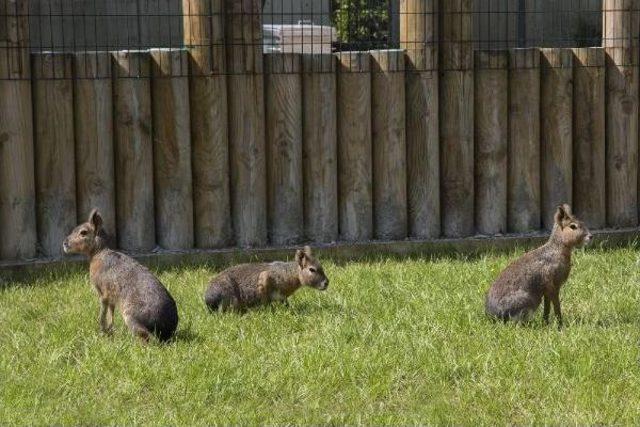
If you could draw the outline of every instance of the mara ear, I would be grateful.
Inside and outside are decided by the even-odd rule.
[[[570,209],[568,213],[565,208],[565,207],[569,205],[564,204],[566,205],[562,205],[558,206],[557,210],[554,217],[555,223],[559,225],[562,229],[562,221],[570,217]]]
[[[300,268],[304,268],[304,264],[306,255],[304,251],[302,250],[297,250],[296,252],[295,259]]]
[[[570,205],[565,203],[565,204],[562,205],[562,207],[568,217],[572,217],[573,216],[572,209]]]
[[[96,232],[102,227],[103,221],[101,216],[97,209],[93,208],[89,216],[88,222],[91,224]]]
[[[311,258],[313,255],[312,256],[312,251],[311,247],[307,245],[307,246],[304,247],[304,252],[307,257]]]

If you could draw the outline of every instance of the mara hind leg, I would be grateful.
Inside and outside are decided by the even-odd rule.
[[[148,343],[150,339],[153,334],[143,323],[139,321],[132,315],[123,313],[124,322],[127,326],[133,335],[140,339],[144,344]]]
[[[113,331],[113,319],[114,305],[109,303],[110,302],[106,300],[102,300],[101,305],[100,316],[99,321],[102,332],[107,335],[111,335]]]
[[[207,290],[205,294],[205,303],[211,312],[224,312],[230,310],[242,311],[241,303],[238,289],[236,285],[229,279],[212,284]]]
[[[520,323],[526,323],[531,319],[541,302],[541,299],[525,291],[517,291],[502,301],[502,310],[503,318]]]
[[[558,327],[561,329],[563,326],[563,321],[560,303],[559,292],[558,290],[551,295],[550,296],[551,303],[553,304],[554,312],[558,321]]]

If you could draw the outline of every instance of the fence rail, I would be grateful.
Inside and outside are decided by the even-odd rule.
[[[118,248],[135,252],[170,249],[277,246],[308,242],[428,239],[529,232],[551,227],[550,213],[556,204],[569,201],[592,228],[638,227],[638,42],[640,13],[635,0],[605,0],[603,47],[473,50],[473,8],[470,0],[437,3],[431,0],[403,0],[399,7],[416,12],[400,22],[401,49],[328,53],[265,53],[255,36],[260,33],[260,0],[184,0],[183,5],[195,13],[184,16],[185,48],[86,52],[30,52],[22,0],[0,0],[0,10],[14,11],[0,45],[0,72],[12,78],[0,79],[0,260],[60,257],[63,236],[94,207],[99,207]],[[414,18],[438,13],[438,23]],[[212,13],[212,8],[224,8],[224,13]]]

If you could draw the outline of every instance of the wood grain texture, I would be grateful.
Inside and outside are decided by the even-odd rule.
[[[519,233],[539,230],[541,224],[540,159],[540,54],[538,49],[510,49],[509,100],[509,136],[508,159],[508,232]]]
[[[474,235],[474,177],[473,102],[474,80],[473,71],[448,71],[442,74],[440,81],[440,127],[441,149],[440,153],[441,183],[441,205],[443,234],[447,237],[461,237]]]
[[[438,37],[439,5],[439,0],[400,0],[399,10],[400,18],[400,47],[406,50],[406,54],[410,62],[415,70],[422,71],[435,70],[438,66],[438,52],[437,45]]]
[[[474,86],[472,32],[472,0],[454,0],[441,3],[440,30],[441,39],[439,47],[441,70],[439,101],[440,99],[440,127],[441,147],[440,156],[442,233],[447,237],[461,237],[474,235],[474,126],[473,96]]]
[[[32,88],[29,80],[0,80],[0,237],[0,259],[19,259],[35,257],[37,240],[36,225],[36,204],[34,160],[32,100]]]
[[[265,133],[264,90],[263,75],[227,75],[229,107],[229,135],[232,213],[236,243],[241,246],[261,246],[267,244],[267,203]]]
[[[336,59],[333,54],[303,54],[303,71],[302,77],[303,89],[303,162],[304,184],[304,214],[305,236],[314,242],[332,242],[337,240],[339,228],[338,211],[338,170],[337,147],[337,100]]]
[[[368,52],[341,52],[338,57],[338,154],[340,235],[342,239],[349,241],[368,240],[373,237],[372,153],[371,108],[371,89],[370,56]]]
[[[440,3],[439,23],[440,33],[439,48],[441,69],[446,72],[449,71],[463,71],[472,69],[474,64],[473,53],[473,0],[447,0]]]
[[[185,45],[188,47],[190,56],[190,106],[192,149],[193,197],[195,245],[199,248],[217,248],[229,246],[233,242],[229,174],[229,145],[227,125],[228,118],[225,45],[224,30],[224,0],[183,0]]]
[[[0,259],[20,259],[31,258],[36,255],[37,233],[36,224],[35,186],[32,97],[28,32],[28,2],[15,0],[0,0],[0,8],[5,14],[0,20],[4,20],[6,27],[0,33],[5,36],[0,38],[0,237]]]
[[[428,69],[423,70],[422,65],[426,60],[413,58],[407,55],[405,76],[406,86],[406,118],[408,201],[408,215],[409,233],[411,237],[422,238],[438,238],[441,233],[440,191],[440,143],[439,120],[439,78],[437,69]],[[437,49],[429,49],[423,54],[429,57],[437,57]]]
[[[552,49],[541,49],[541,187],[543,227],[548,230],[552,230],[554,223],[554,216],[557,206],[565,203],[572,204],[573,124],[573,52],[569,49]]]
[[[228,101],[232,213],[236,242],[241,247],[262,246],[267,243],[267,189],[265,137],[264,84],[262,46],[261,4],[259,0],[225,0],[225,37],[228,75],[227,77]]]
[[[507,187],[508,175],[507,162],[508,140],[508,92],[509,88],[508,69],[509,56],[507,51],[475,51],[475,96],[474,100],[475,124],[475,224],[478,233],[488,235],[503,234],[507,232]]]
[[[630,227],[638,225],[638,81],[639,77],[637,66],[617,65],[624,62],[627,55],[625,48],[606,48],[606,93],[607,195],[607,224],[611,227]]]
[[[606,116],[605,107],[606,103],[605,78],[605,53],[603,48],[583,48],[574,50],[574,130],[573,153],[573,212],[592,229],[600,229],[606,227],[606,169],[605,120]]]
[[[268,226],[270,242],[275,245],[289,245],[297,243],[302,239],[304,233],[303,210],[302,119],[302,93],[301,58],[299,54],[284,53],[265,54],[266,122],[268,193]]]
[[[229,144],[227,126],[228,118],[226,77],[222,75],[214,75],[210,77],[192,76],[190,80],[190,96],[193,180],[195,233],[196,246],[200,248],[215,248],[228,246],[233,242],[229,174]]]
[[[104,229],[112,238],[116,237],[115,181],[114,166],[112,81],[111,76],[111,55],[107,52],[82,52],[74,54],[74,104],[75,148],[77,197],[77,222],[84,222],[93,208],[97,208],[102,216]]]
[[[156,246],[155,232],[152,123],[150,68],[150,60],[148,52],[138,51],[122,51],[113,53],[114,97],[115,170],[116,176],[116,217],[118,245],[121,249],[134,252],[143,252],[152,250]]]
[[[0,9],[1,13],[0,18],[0,51],[0,79],[29,79],[31,66],[30,61],[30,49],[29,2],[22,0],[0,0]]]
[[[152,60],[152,96],[154,175],[154,190],[156,217],[156,234],[158,245],[167,249],[191,249],[194,245],[193,206],[191,157],[188,67],[188,56],[186,50],[162,49],[152,49],[150,53]]]
[[[72,59],[70,55],[61,53],[45,53],[33,55],[33,81],[36,195],[38,240],[41,253],[46,257],[58,257],[63,255],[62,241],[77,224],[74,131],[73,102]]]
[[[408,234],[407,179],[405,93],[405,84],[404,73],[405,69],[404,50],[378,50],[371,52],[372,106],[373,185],[374,215],[374,234],[377,239],[398,240],[406,238]]]
[[[638,61],[638,35],[640,31],[640,8],[637,0],[603,0],[603,45],[606,49],[606,116],[607,224],[611,227],[629,227],[638,225],[638,92],[639,88]]]

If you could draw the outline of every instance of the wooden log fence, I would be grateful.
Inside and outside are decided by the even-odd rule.
[[[339,211],[340,238],[348,241],[368,240],[373,238],[373,231],[372,156],[371,94],[370,54],[366,52],[341,52],[339,56],[338,73],[338,100],[337,104],[338,120],[338,153]]]
[[[109,52],[82,52],[74,54],[74,108],[76,185],[78,221],[85,221],[93,208],[98,208],[102,215],[104,229],[112,239],[116,240],[116,208],[115,193],[113,113],[112,82],[112,60]]]
[[[261,53],[259,0],[184,0],[185,49],[67,53],[56,52],[28,53],[20,13],[7,17],[18,30],[0,42],[0,261],[61,256],[62,238],[96,206],[100,209],[118,248],[133,252],[258,246],[347,241],[422,239],[535,232],[552,226],[552,213],[557,203],[573,203],[575,212],[593,229],[638,226],[638,35],[640,24],[637,10],[606,0],[603,48],[471,50],[471,1],[404,0],[401,50],[307,54]],[[440,19],[422,22],[410,11],[432,14]]]
[[[72,57],[65,53],[42,53],[33,56],[33,95],[35,150],[36,204],[38,239],[39,247],[43,255],[50,257],[62,256],[62,243],[68,232],[76,225],[76,187],[75,166],[73,90],[72,73]]]
[[[543,228],[551,230],[554,224],[554,211],[557,206],[564,203],[572,204],[572,166],[573,122],[573,52],[569,49],[543,49],[541,56],[541,103],[540,107],[541,117],[541,185]]]
[[[541,222],[540,154],[540,55],[538,49],[514,49],[509,52],[509,124],[508,155],[508,232],[513,233],[520,233],[539,229]]]
[[[475,221],[477,233],[488,235],[503,234],[507,232],[507,196],[508,166],[507,161],[509,121],[508,107],[509,81],[509,57],[507,51],[475,51],[475,95],[474,99],[475,125]]]
[[[113,86],[114,108],[114,126],[116,193],[116,217],[118,246],[124,250],[144,252],[154,249],[156,245],[155,226],[155,203],[154,192],[151,87],[150,77],[151,69],[149,53],[144,51],[119,51],[114,56]]]

